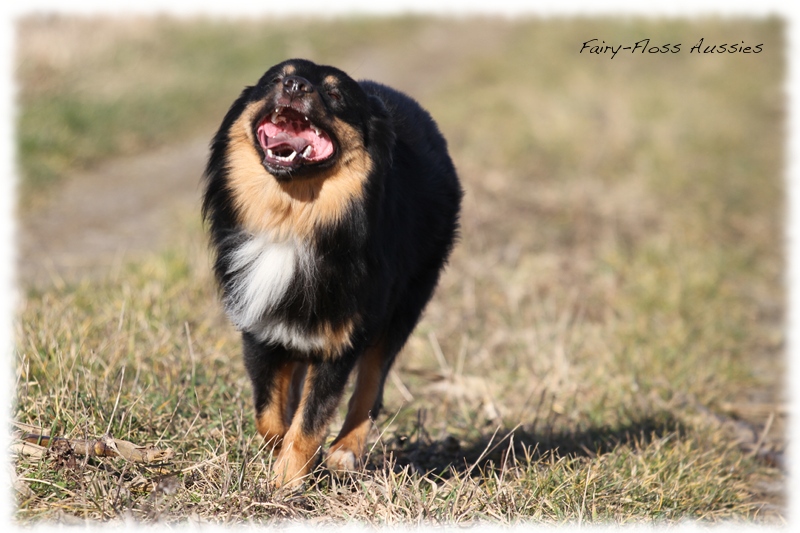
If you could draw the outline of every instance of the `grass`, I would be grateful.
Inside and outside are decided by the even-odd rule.
[[[53,458],[15,458],[18,522],[133,519],[145,522],[277,523],[289,518],[336,524],[350,520],[366,524],[673,523],[689,520],[773,524],[784,522],[782,453],[783,273],[783,23],[773,20],[648,21],[607,19],[464,21],[407,18],[304,23],[303,44],[284,25],[150,19],[123,24],[94,55],[47,71],[28,48],[21,50],[20,158],[26,184],[38,184],[112,156],[191,135],[218,119],[239,88],[281,55],[298,49],[319,60],[362,62],[365,42],[387,59],[407,57],[410,44],[424,51],[407,60],[419,75],[420,98],[441,124],[466,190],[461,241],[426,315],[407,345],[390,382],[367,469],[347,480],[335,479],[320,467],[302,494],[271,493],[264,479],[272,457],[255,436],[249,386],[240,361],[238,336],[218,309],[200,224],[189,222],[170,248],[98,278],[27,288],[17,323],[15,419],[73,439],[104,434],[176,450],[174,462],[147,467],[96,458],[63,467]],[[684,42],[683,53],[661,57],[592,57],[576,53],[583,41],[595,36],[622,42],[649,37],[654,42]],[[690,56],[687,51],[700,36],[708,42],[766,43],[760,55]],[[470,48],[446,46],[478,28],[484,39]],[[36,112],[53,118],[52,139],[39,129]],[[139,64],[135,75],[120,65]]]

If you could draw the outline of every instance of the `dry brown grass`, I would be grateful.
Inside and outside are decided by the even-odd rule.
[[[155,468],[96,458],[58,469],[53,459],[16,458],[19,522],[133,519],[148,522],[276,522],[288,518],[322,523],[413,524],[450,523],[670,523],[686,520],[781,523],[783,519],[783,287],[782,78],[784,74],[782,24],[775,20],[626,21],[610,20],[487,21],[491,45],[451,54],[447,69],[437,74],[434,59],[446,61],[448,36],[480,31],[481,22],[415,19],[330,22],[329,34],[345,35],[338,48],[321,50],[312,38],[306,52],[368,69],[376,54],[361,48],[378,33],[388,36],[379,50],[392,58],[410,41],[430,54],[405,60],[421,74],[405,88],[426,87],[420,97],[443,128],[466,189],[462,239],[424,319],[406,347],[387,390],[385,415],[378,421],[368,469],[349,480],[332,479],[320,466],[302,494],[271,493],[264,480],[271,454],[255,440],[249,387],[240,362],[238,337],[218,310],[199,224],[191,222],[169,250],[96,279],[28,290],[17,325],[17,420],[41,425],[65,436],[102,435],[109,427],[114,437],[175,448],[177,460]],[[642,39],[691,43],[675,56],[598,58],[577,54],[581,42],[597,35],[620,42]],[[690,57],[687,49],[701,36],[710,41],[765,42],[761,56]],[[184,26],[182,36],[199,40],[242,34],[231,46],[247,42],[249,30]]]

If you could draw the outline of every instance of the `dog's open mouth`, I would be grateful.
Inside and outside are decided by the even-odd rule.
[[[264,164],[288,169],[298,167],[305,163],[317,163],[328,159],[334,154],[334,145],[329,135],[311,122],[304,115],[289,107],[277,107],[261,121],[257,128],[257,137],[265,155]]]

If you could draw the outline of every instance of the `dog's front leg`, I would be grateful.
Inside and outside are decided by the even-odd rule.
[[[330,451],[326,459],[326,465],[334,472],[354,471],[362,466],[366,448],[367,439],[373,420],[378,415],[384,380],[389,368],[385,364],[385,354],[383,342],[379,342],[368,348],[358,363],[358,372],[354,391],[349,403],[348,413],[339,434],[331,446]]]
[[[252,383],[257,429],[267,443],[275,451],[280,449],[284,436],[288,429],[297,404],[293,390],[302,378],[304,364],[293,360],[285,349],[264,344],[256,341],[252,335],[245,333],[243,337],[244,358],[245,366]]]
[[[294,488],[301,486],[306,475],[310,472],[326,434],[328,426],[341,397],[354,362],[353,357],[341,357],[331,361],[325,361],[310,363],[307,370],[299,404],[290,426],[284,437],[280,452],[272,467],[272,482],[274,486]]]

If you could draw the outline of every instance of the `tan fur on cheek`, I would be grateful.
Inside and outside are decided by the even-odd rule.
[[[263,167],[252,130],[253,120],[261,105],[252,103],[231,127],[227,160],[229,171],[229,186],[241,225],[251,232],[269,232],[278,240],[294,236],[309,241],[318,228],[332,225],[346,216],[351,202],[360,200],[364,193],[364,185],[372,169],[372,162],[357,131],[350,126],[338,120],[334,122],[334,132],[340,143],[340,159],[333,167],[322,170],[315,176],[284,182],[279,181]]]

